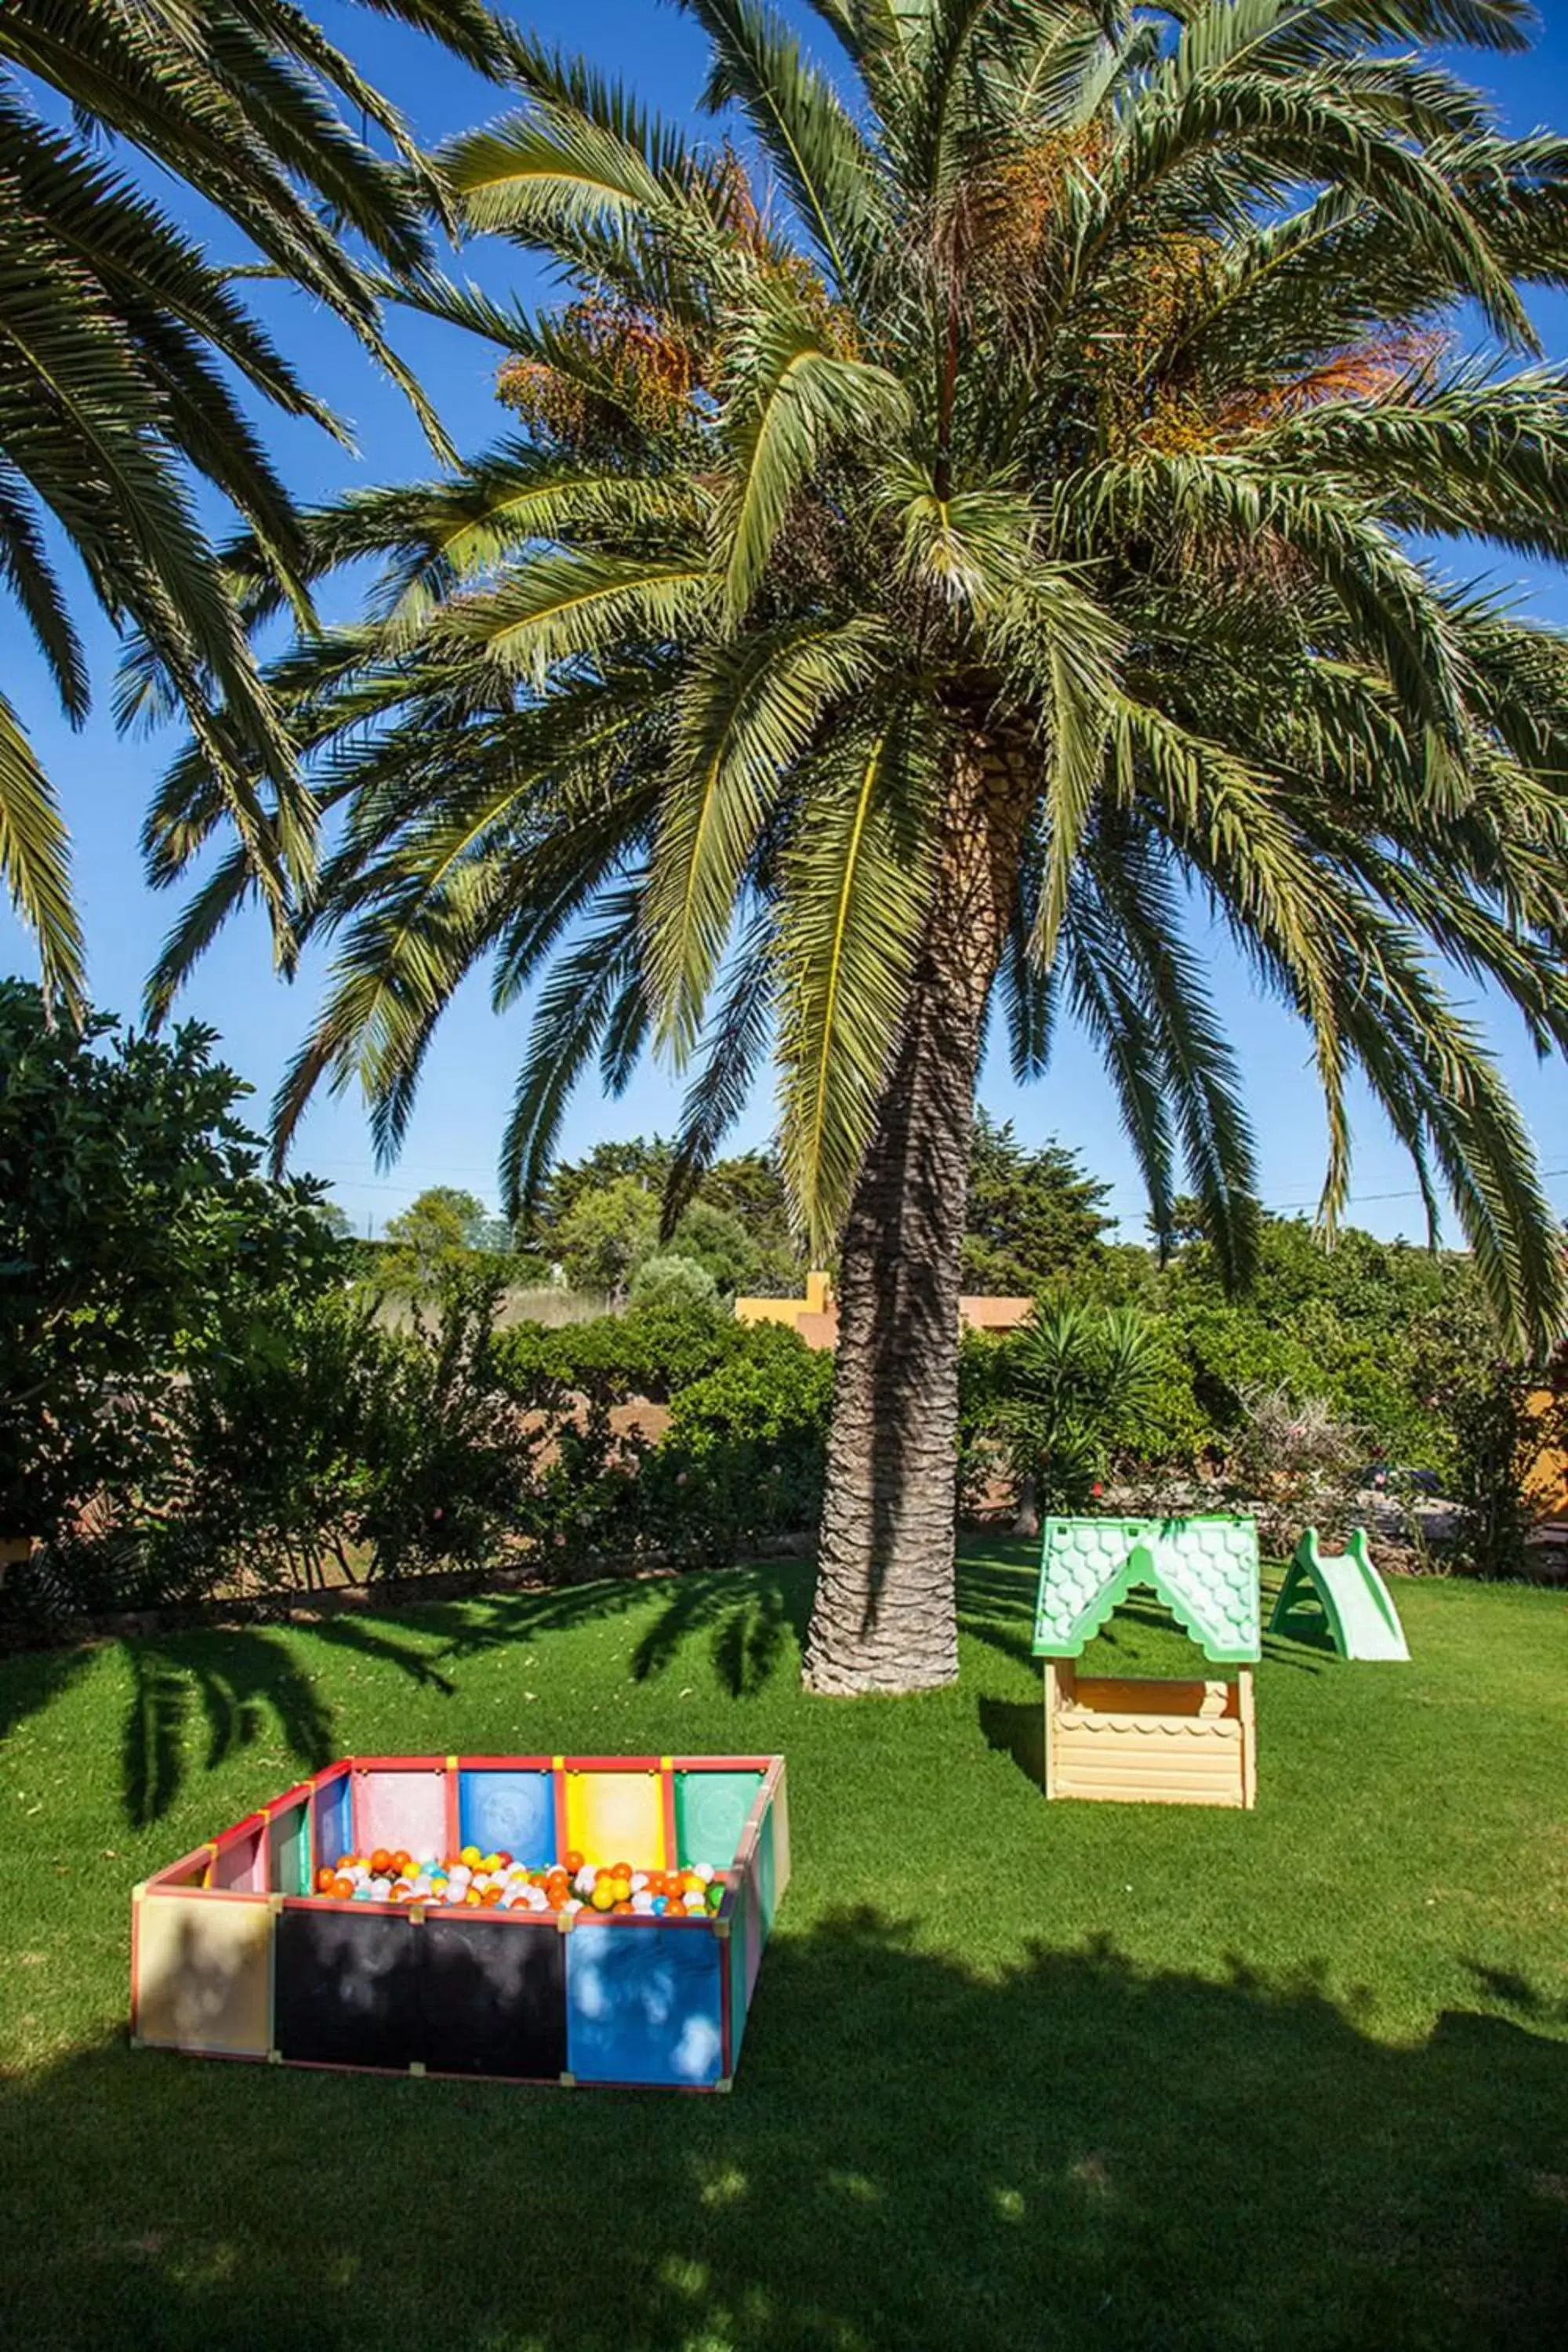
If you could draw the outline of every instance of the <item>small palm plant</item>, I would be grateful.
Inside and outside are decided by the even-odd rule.
[[[1084,1513],[1098,1498],[1118,1454],[1136,1445],[1140,1419],[1155,1406],[1160,1393],[1161,1359],[1154,1326],[1134,1307],[1104,1308],[1042,1299],[1005,1346],[994,1428],[1005,1447],[1018,1491],[1020,1532],[1031,1532],[1038,1512]]]
[[[316,519],[314,567],[377,558],[382,580],[361,620],[300,641],[273,675],[335,819],[334,848],[301,919],[338,950],[324,1007],[278,1104],[283,1141],[318,1084],[363,1084],[381,1147],[396,1150],[437,1023],[465,976],[488,962],[500,1011],[536,992],[503,1158],[510,1215],[542,1181],[578,1076],[621,1087],[650,1044],[692,1073],[669,1216],[769,1062],[776,1069],[784,1167],[816,1262],[839,1248],[837,1385],[808,1678],[823,1691],[918,1688],[956,1673],[953,1548],[959,1266],[976,1071],[994,1013],[1021,1075],[1043,1076],[1063,1019],[1088,1028],[1167,1234],[1184,1180],[1230,1276],[1246,1276],[1253,1242],[1256,1150],[1204,936],[1215,924],[1304,1029],[1327,1108],[1326,1227],[1347,1194],[1352,1072],[1411,1153],[1434,1224],[1448,1192],[1503,1322],[1545,1333],[1560,1315],[1559,1239],[1521,1121],[1447,974],[1512,1002],[1543,1053],[1568,1046],[1568,645],[1423,556],[1421,535],[1458,535],[1553,560],[1568,553],[1568,384],[1539,363],[1521,288],[1568,283],[1568,142],[1503,137],[1481,99],[1421,43],[1520,47],[1531,21],[1518,0],[1205,0],[1167,10],[1061,0],[813,0],[838,57],[826,73],[758,0],[684,0],[712,44],[709,104],[739,118],[757,173],[722,140],[694,144],[591,68],[514,39],[521,111],[453,145],[444,166],[466,222],[550,263],[565,298],[540,312],[431,285],[426,307],[493,338],[518,432],[457,478],[355,496]],[[209,843],[221,816],[201,747],[171,775],[152,827],[163,874]],[[206,876],[153,980],[155,1007],[254,882],[243,843]]]

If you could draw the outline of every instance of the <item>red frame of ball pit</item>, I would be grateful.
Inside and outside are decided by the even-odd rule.
[[[372,1756],[342,1758],[149,1877],[132,1890],[131,2040],[133,2047],[322,2070],[580,2086],[585,2079],[565,2068],[550,2073],[456,2072],[417,2061],[388,2066],[289,2055],[275,2041],[276,1920],[287,1913],[474,1922],[473,1909],[423,1901],[395,1904],[271,1888],[273,1825],[302,1811],[309,1880],[337,1854],[317,1850],[320,1795],[348,1782],[352,1851],[360,1852],[360,1775],[436,1774],[443,1777],[446,1852],[458,1851],[461,1775],[471,1772],[551,1774],[554,1834],[554,1860],[568,1849],[568,1780],[571,1775],[658,1776],[664,1853],[655,1867],[679,1867],[676,1789],[682,1775],[760,1775],[731,1858],[713,1872],[725,1889],[718,1908],[705,1915],[556,1915],[487,1909],[483,1921],[516,1934],[568,1937],[580,1923],[595,1932],[708,1937],[719,1945],[721,2061],[717,2080],[656,2085],[700,2092],[730,2091],[763,1946],[790,1874],[787,1788],[782,1756]],[[171,1898],[180,1905],[200,1905],[210,1922],[215,1906],[266,1917],[266,2046],[253,2025],[247,2048],[149,2026],[143,1910]],[[214,1874],[248,1844],[246,1874],[258,1885],[214,1885]],[[593,2087],[647,2088],[650,2083],[595,2074]],[[257,1968],[254,1951],[249,1959],[253,2011]],[[730,1945],[742,1937],[746,1948],[732,1959]],[[258,1946],[248,1919],[243,1934]],[[590,1863],[612,1858],[589,1852]]]

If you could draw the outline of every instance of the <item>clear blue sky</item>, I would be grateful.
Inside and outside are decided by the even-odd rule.
[[[14,614],[0,602],[7,681],[58,782],[73,832],[95,1000],[130,1015],[175,906],[145,887],[136,843],[141,815],[173,740],[119,740],[107,715],[115,647],[106,627],[90,629],[100,706],[88,728],[75,735],[58,719]],[[494,1202],[496,1150],[529,1013],[526,1005],[498,1021],[479,982],[455,1003],[432,1053],[404,1154],[390,1171],[375,1167],[358,1100],[321,1101],[305,1120],[294,1161],[324,1176],[360,1230],[376,1228],[426,1183],[461,1183]],[[279,331],[316,386],[354,423],[361,454],[354,459],[303,427],[268,428],[287,478],[303,498],[427,471],[430,455],[408,411],[342,331],[298,298],[268,296]],[[1273,1206],[1310,1208],[1321,1180],[1324,1135],[1302,1036],[1280,1014],[1258,1003],[1226,946],[1213,949],[1260,1134],[1265,1199]],[[209,952],[183,1005],[222,1033],[224,1055],[255,1086],[257,1123],[314,1006],[321,963],[309,966],[291,988],[273,978],[261,922],[242,920]],[[1029,1139],[1055,1134],[1113,1187],[1112,1205],[1129,1234],[1140,1229],[1144,1201],[1095,1054],[1069,1031],[1046,1085],[1022,1091],[996,1053],[983,1074],[982,1098]],[[541,0],[517,12],[554,43],[586,49],[663,112],[689,116],[700,85],[703,47],[689,21],[657,0],[598,0],[591,8]],[[498,94],[410,34],[357,8],[319,0],[313,10],[432,143],[498,110]],[[447,331],[405,321],[395,339],[420,370],[458,447],[476,451],[505,425],[492,394],[493,353]],[[1568,0],[1554,0],[1542,40],[1529,58],[1466,58],[1460,68],[1494,94],[1511,130],[1568,125]],[[1492,1034],[1552,1178],[1551,1196],[1568,1214],[1568,1092],[1562,1066],[1538,1066],[1514,1022],[1500,1016]],[[1378,1233],[1419,1232],[1419,1212],[1406,1163],[1373,1106],[1358,1099],[1352,1217]],[[680,1087],[667,1073],[646,1067],[617,1103],[585,1084],[574,1102],[563,1140],[569,1157],[600,1138],[670,1129]],[[500,241],[470,247],[462,267],[491,289],[542,291],[531,266]],[[1530,611],[1568,625],[1568,579],[1507,567]],[[0,903],[0,969],[34,970],[30,942]],[[1568,299],[1537,306],[1549,355],[1568,361]],[[761,1143],[772,1126],[771,1104],[759,1097],[736,1140]],[[218,252],[239,257],[235,234],[217,225]],[[1454,569],[1475,569],[1456,549]]]

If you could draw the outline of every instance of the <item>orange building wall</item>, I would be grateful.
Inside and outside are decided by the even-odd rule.
[[[828,1274],[816,1270],[807,1275],[804,1299],[737,1297],[734,1311],[739,1319],[749,1324],[775,1323],[794,1328],[811,1347],[832,1349],[837,1344],[838,1313]],[[985,1331],[1005,1331],[1018,1328],[1034,1307],[1032,1298],[979,1295],[960,1297],[959,1308],[961,1327]]]
[[[1525,1486],[1528,1498],[1544,1519],[1568,1518],[1568,1453],[1553,1447],[1543,1451]],[[1542,1414],[1559,1402],[1552,1391],[1542,1391],[1529,1398],[1530,1408],[1534,1413]]]

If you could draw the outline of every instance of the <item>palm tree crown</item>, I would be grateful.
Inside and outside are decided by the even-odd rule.
[[[820,1240],[844,1218],[943,877],[971,835],[975,991],[999,981],[1019,1069],[1039,1071],[1064,1003],[1098,1035],[1163,1226],[1184,1158],[1232,1265],[1244,1263],[1254,1162],[1237,1077],[1188,920],[1194,898],[1219,913],[1259,975],[1308,1024],[1330,1116],[1329,1217],[1349,1171],[1343,1084],[1359,1064],[1422,1175],[1449,1188],[1502,1310],[1538,1328],[1555,1309],[1554,1240],[1520,1125],[1477,1034],[1451,1008],[1430,950],[1511,996],[1542,1049],[1563,1044],[1564,646],[1412,552],[1412,535],[1458,534],[1556,558],[1568,541],[1568,400],[1560,371],[1456,358],[1455,316],[1474,305],[1502,351],[1532,351],[1521,285],[1561,283],[1568,265],[1568,142],[1504,139],[1459,80],[1389,41],[1521,42],[1519,5],[1230,0],[1170,15],[1021,0],[816,0],[844,54],[831,80],[752,0],[684,0],[713,42],[710,104],[739,109],[760,175],[731,146],[692,147],[586,68],[515,45],[525,110],[444,157],[465,218],[556,260],[573,297],[533,318],[449,289],[426,298],[507,348],[500,386],[525,429],[453,482],[355,497],[314,524],[317,565],[383,551],[387,580],[374,617],[290,656],[278,677],[350,819],[314,919],[351,927],[332,994],[284,1103],[285,1125],[320,1074],[363,1074],[395,1144],[432,1026],[462,971],[493,954],[499,1004],[550,966],[507,1146],[514,1196],[539,1177],[570,1082],[595,1050],[613,1081],[650,1036],[698,1056],[687,1160],[708,1150],[776,1033],[787,1160],[801,1214]],[[173,942],[166,987],[244,879],[234,860]],[[170,780],[164,854],[193,845],[199,753]]]
[[[228,218],[263,267],[330,305],[411,394],[441,447],[436,420],[381,337],[378,288],[342,241],[352,231],[376,264],[402,272],[429,261],[428,211],[440,194],[399,115],[295,5],[267,0],[8,0],[0,13],[0,580],[30,627],[69,717],[79,721],[89,706],[87,668],[42,523],[47,514],[70,541],[104,609],[132,629],[191,718],[253,864],[281,913],[283,865],[309,855],[309,803],[293,784],[291,751],[253,664],[234,601],[192,508],[192,477],[215,485],[247,525],[274,580],[305,614],[299,520],[225,375],[226,367],[271,406],[342,430],[272,342],[226,274],[117,165],[110,139],[163,166]],[[16,709],[0,693],[0,869],[38,940],[50,993],[79,994],[80,940],[68,893],[65,829]],[[477,0],[371,0],[382,12],[426,28],[477,66],[494,62],[500,37]],[[273,788],[265,812],[255,793],[258,771]],[[367,144],[374,125],[390,152]]]

